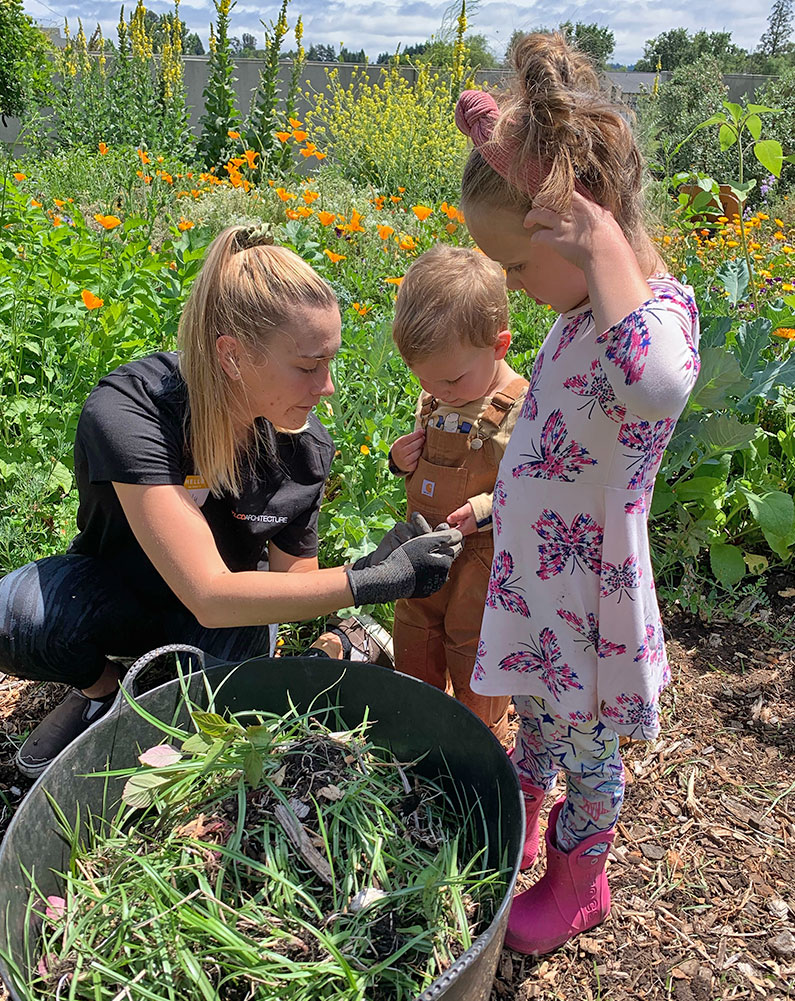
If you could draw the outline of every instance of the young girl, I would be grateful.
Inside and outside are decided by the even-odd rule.
[[[648,740],[659,732],[659,695],[670,679],[653,581],[646,524],[656,471],[698,373],[698,316],[691,290],[667,274],[643,227],[641,202],[642,160],[622,112],[605,101],[587,57],[569,48],[560,35],[531,34],[513,49],[515,81],[498,106],[487,92],[464,92],[456,108],[456,122],[475,144],[462,180],[462,202],[471,234],[483,251],[504,266],[508,284],[560,313],[536,359],[525,404],[502,461],[494,494],[495,551],[472,689],[484,695],[512,694],[520,719],[513,756],[525,798],[527,826],[523,865],[531,865],[537,853],[539,812],[560,768],[566,772],[566,796],[552,808],[546,835],[547,869],[541,880],[514,900],[505,944],[525,954],[542,955],[602,921],[609,912],[610,894],[604,868],[625,789],[618,735]]]
[[[111,708],[120,675],[112,655],[136,656],[164,643],[188,643],[230,662],[272,652],[276,622],[312,618],[347,606],[429,595],[443,585],[462,536],[457,530],[419,535],[421,526],[399,523],[373,552],[351,566],[318,569],[318,511],[334,450],[333,441],[312,412],[322,397],[334,392],[329,366],[340,345],[340,314],[333,290],[308,264],[255,228],[231,227],[214,239],[180,320],[180,353],[160,353],[126,364],[103,378],[87,399],[79,421],[75,446],[75,472],[79,494],[78,533],[66,553],[27,564],[0,579],[0,670],[22,678],[70,683],[71,693],[35,729],[17,754],[18,767],[28,776],[36,777],[59,752]],[[332,653],[350,652],[349,636],[337,627],[323,648]]]

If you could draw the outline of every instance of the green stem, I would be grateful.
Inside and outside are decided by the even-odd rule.
[[[748,246],[743,215],[743,210],[745,203],[745,198],[740,204],[740,238],[744,256],[748,271],[749,281],[750,298],[753,304],[755,314],[758,314],[758,303],[753,268]],[[741,186],[744,181],[744,165],[742,145],[742,122],[738,128],[738,135],[737,142],[739,158],[739,182]]]

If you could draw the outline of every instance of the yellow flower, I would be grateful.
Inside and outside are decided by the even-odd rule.
[[[370,450],[368,446],[366,444],[362,444],[359,450],[362,455],[368,455],[370,454]]]
[[[320,222],[322,226],[328,226],[333,223],[336,217],[334,213],[323,211],[317,213],[317,217]]]
[[[324,252],[332,263],[338,263],[341,261],[346,259],[345,255],[341,255],[334,252],[328,249],[325,249]]]
[[[241,137],[240,132],[232,130],[228,130],[227,134],[230,139],[240,139]]]
[[[795,248],[792,248],[794,247],[788,245],[784,245],[781,249],[786,254],[790,254],[795,253]]]
[[[379,236],[382,240],[387,240],[394,232],[393,226],[385,225],[378,225],[377,229]]]
[[[791,283],[782,283],[782,290],[786,292],[791,292],[795,291],[795,285]]]
[[[27,175],[21,172],[15,172],[13,176],[17,182],[21,182],[26,179]]]
[[[734,240],[729,240],[725,242],[728,247],[735,247],[739,246],[739,242]]]
[[[194,228],[195,224],[194,222],[181,217],[180,221],[178,225],[178,229],[183,232]]]
[[[99,142],[98,148],[100,155],[106,155],[109,149],[109,148],[105,142]]]
[[[106,230],[112,230],[121,224],[121,219],[113,215],[107,215],[95,214],[94,217],[97,223],[98,223]]]
[[[422,205],[416,205],[412,207],[412,211],[421,222],[427,219],[433,211],[430,207]]]
[[[104,305],[104,300],[87,289],[83,289],[81,293],[81,297],[85,307],[89,310],[97,309]]]

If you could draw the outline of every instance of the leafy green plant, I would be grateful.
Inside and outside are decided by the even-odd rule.
[[[236,106],[236,98],[233,86],[233,64],[228,32],[230,13],[235,4],[235,0],[213,0],[217,17],[215,30],[211,26],[210,39],[209,78],[203,94],[204,110],[200,123],[202,132],[197,151],[206,167],[212,167],[222,163],[230,146],[230,132],[236,132],[241,118]]]
[[[44,35],[24,12],[22,0],[0,0],[0,118],[4,121],[6,116],[21,117],[29,111],[31,105],[41,103],[47,94],[51,78],[51,64],[48,58],[50,47]]]

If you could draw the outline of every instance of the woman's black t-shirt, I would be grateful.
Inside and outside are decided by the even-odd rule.
[[[75,473],[79,494],[78,533],[69,551],[99,557],[112,563],[125,583],[155,598],[174,596],[134,538],[111,482],[138,484],[177,484],[187,488],[208,522],[221,556],[231,571],[268,569],[267,542],[272,540],[278,548],[295,557],[314,557],[318,550],[317,520],[324,487],[334,453],[332,438],[312,413],[304,429],[296,433],[277,433],[271,437],[279,458],[275,464],[261,450],[244,473],[240,497],[211,495],[195,467],[186,433],[188,410],[187,387],[179,371],[177,353],[158,353],[124,365],[103,378],[89,395],[79,419],[75,444]]]

